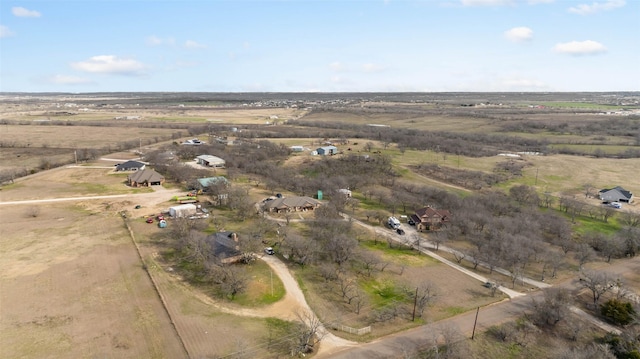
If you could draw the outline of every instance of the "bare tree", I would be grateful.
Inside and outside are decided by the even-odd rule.
[[[561,288],[556,288],[553,287],[544,289],[544,299],[541,303],[533,299],[534,309],[532,319],[534,323],[540,326],[555,326],[570,315],[570,307],[573,301],[571,295],[568,290]]]
[[[416,305],[416,316],[422,317],[424,310],[433,303],[438,295],[437,288],[434,283],[429,281],[425,281],[417,288],[415,301]]]
[[[579,270],[583,269],[584,264],[594,260],[596,258],[596,254],[590,244],[586,243],[581,243],[576,246],[575,258],[579,264]]]
[[[322,340],[327,333],[319,319],[311,312],[307,311],[300,311],[295,314],[298,319],[298,335],[293,339],[291,351],[292,356],[295,356],[308,353],[313,352],[314,346]]]
[[[583,287],[591,291],[594,306],[597,310],[598,303],[601,296],[611,290],[615,287],[615,281],[610,278],[607,273],[603,272],[595,271],[587,271],[585,270],[581,272],[579,280],[579,284]]]

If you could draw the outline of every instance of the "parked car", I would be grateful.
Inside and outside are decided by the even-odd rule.
[[[274,251],[272,247],[266,247],[268,248],[264,248],[266,249],[264,250],[266,254],[270,255],[274,255],[275,252]]]
[[[406,232],[402,229],[398,228],[397,230],[396,228],[396,232],[400,235],[404,235],[405,233]]]
[[[151,217],[150,217],[146,219],[146,223],[153,223],[154,221],[155,220]]]

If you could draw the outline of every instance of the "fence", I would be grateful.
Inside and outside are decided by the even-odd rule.
[[[359,329],[354,328],[343,325],[338,325],[337,324],[336,329],[352,334],[363,335],[371,332],[371,326],[364,327]]]

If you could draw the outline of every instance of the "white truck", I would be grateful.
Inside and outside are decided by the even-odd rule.
[[[396,229],[400,228],[401,224],[401,222],[395,217],[389,217],[388,221],[388,225],[393,229]]]

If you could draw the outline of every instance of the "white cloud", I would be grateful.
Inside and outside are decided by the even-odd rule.
[[[195,41],[191,40],[187,40],[184,45],[185,48],[192,49],[197,49],[206,48],[207,46],[203,44],[201,44]]]
[[[74,69],[86,72],[95,73],[127,75],[141,75],[147,66],[133,59],[122,59],[112,55],[101,55],[99,56],[95,56],[85,61],[76,62],[71,64]]]
[[[555,45],[554,50],[559,53],[569,54],[570,55],[591,55],[596,54],[603,53],[607,51],[606,47],[602,44],[598,42],[590,40],[584,41],[574,41],[563,43],[559,43]]]
[[[515,2],[512,0],[460,0],[462,5],[465,6],[498,6],[511,5]]]
[[[25,8],[21,7],[13,7],[12,10],[13,15],[17,17],[32,17],[36,18],[41,17],[41,13],[37,11],[33,10],[29,10]]]
[[[147,37],[146,41],[148,45],[154,46],[167,45],[175,45],[175,39],[170,37],[166,38],[161,38],[154,35]]]
[[[554,0],[529,0],[527,1],[530,5],[543,4],[552,3],[556,1]]]
[[[515,27],[504,32],[504,36],[509,40],[513,42],[526,42],[532,40],[533,36],[533,32],[530,28],[526,27]]]
[[[623,0],[606,0],[603,2],[594,2],[591,4],[580,4],[574,7],[568,9],[569,12],[581,15],[586,15],[596,13],[602,11],[606,11],[625,6],[627,1]]]
[[[56,84],[71,85],[75,85],[92,83],[92,81],[88,79],[80,77],[75,76],[61,75],[56,75],[49,78],[48,82]]]
[[[3,25],[0,25],[0,38],[5,38],[13,36],[15,34],[9,28]]]

